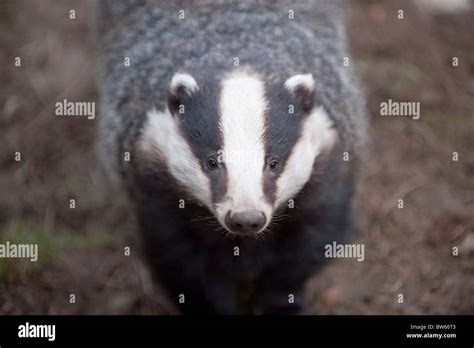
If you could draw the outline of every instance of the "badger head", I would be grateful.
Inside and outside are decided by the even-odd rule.
[[[263,232],[268,226],[278,208],[297,194],[311,177],[314,162],[323,149],[333,145],[336,133],[331,121],[323,107],[314,103],[315,85],[312,74],[301,74],[290,77],[284,82],[267,81],[255,73],[233,72],[218,80],[199,80],[186,73],[176,73],[170,81],[167,107],[162,111],[149,110],[140,140],[140,151],[163,160],[171,176],[199,203],[206,206],[225,229],[234,234],[249,235]]]

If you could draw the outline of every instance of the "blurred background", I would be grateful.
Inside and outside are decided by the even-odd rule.
[[[307,314],[474,314],[474,48],[473,3],[469,0],[358,1],[345,1],[348,8],[348,39],[352,57],[350,61],[365,91],[370,120],[369,134],[354,203],[358,219],[354,242],[365,244],[365,262],[343,259],[332,262],[308,284],[309,304]],[[110,186],[95,153],[96,131],[100,104],[94,120],[54,116],[54,104],[59,101],[97,101],[98,43],[94,33],[94,1],[6,0],[0,2],[0,243],[39,243],[39,261],[0,258],[0,314],[155,314],[174,313],[159,288],[150,281],[148,273],[140,258],[140,245],[132,212],[123,194]],[[421,118],[417,121],[407,117],[380,117],[380,103],[388,100],[421,102]],[[70,199],[76,199],[76,209],[70,209]],[[399,198],[404,200],[403,210],[397,207]],[[459,153],[459,161],[452,161],[453,152]],[[21,66],[15,66],[15,57],[21,57]],[[21,161],[15,161],[15,152],[21,152]],[[123,255],[126,246],[131,248],[130,256]],[[453,247],[459,248],[459,256],[453,256]],[[403,19],[398,19],[398,9],[403,9]],[[453,56],[458,58],[459,66],[453,66]],[[403,294],[404,302],[398,303],[398,294]],[[70,19],[70,9],[75,11],[75,19]],[[75,303],[70,303],[70,294],[75,294]]]

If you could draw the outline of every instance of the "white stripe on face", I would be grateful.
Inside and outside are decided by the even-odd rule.
[[[197,159],[186,140],[182,135],[179,128],[178,121],[167,109],[163,112],[157,112],[154,108],[147,113],[147,120],[140,141],[139,148],[146,154],[152,156],[157,156],[165,162],[172,176],[200,202],[206,205],[211,211],[213,208],[209,179],[203,172],[198,159]]]
[[[298,193],[310,178],[313,170],[314,161],[324,148],[330,147],[334,144],[336,137],[336,132],[330,119],[323,107],[318,107],[313,110],[304,121],[301,131],[301,135],[297,142],[294,146],[285,166],[285,169],[277,181],[276,207],[288,200]]]
[[[222,223],[227,211],[238,212],[252,210],[264,211],[268,222],[271,216],[272,209],[265,201],[262,184],[262,179],[265,160],[264,134],[265,128],[265,111],[266,107],[264,83],[255,76],[240,74],[234,74],[225,79],[222,83],[222,89],[220,97],[220,127],[223,137],[223,158],[227,171],[227,193],[223,201],[216,205],[216,215]]]

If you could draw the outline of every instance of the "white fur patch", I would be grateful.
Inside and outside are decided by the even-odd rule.
[[[178,121],[167,109],[161,113],[153,109],[147,113],[147,120],[140,139],[139,148],[145,153],[163,159],[173,177],[195,197],[200,202],[204,204],[212,211],[213,208],[209,179],[203,172],[199,161],[195,156],[186,140],[182,135],[177,124]]]
[[[185,73],[176,73],[173,77],[170,84],[170,88],[171,92],[175,92],[180,87],[184,87],[184,90],[188,93],[193,93],[198,90],[199,90],[197,83],[194,78],[190,75]]]
[[[284,84],[287,89],[292,93],[294,93],[297,88],[301,86],[311,91],[314,90],[314,79],[312,75],[313,74],[298,74],[300,75],[295,75],[287,79]]]
[[[313,110],[303,124],[301,136],[293,148],[286,164],[284,172],[280,176],[277,181],[277,185],[276,206],[277,206],[291,198],[298,193],[310,178],[313,168],[314,162],[316,158],[324,148],[332,146],[336,138],[336,131],[332,128],[333,124],[326,112],[321,106]]]
[[[227,194],[223,202],[216,206],[216,216],[225,227],[224,218],[227,211],[238,212],[256,209],[265,213],[268,222],[272,212],[271,208],[265,201],[262,184],[262,179],[265,161],[264,133],[265,129],[265,111],[267,107],[265,97],[264,83],[258,78],[254,76],[241,74],[235,74],[230,76],[222,82],[222,89],[220,97],[220,106],[221,116],[219,125],[223,136],[223,160],[226,166],[228,178],[227,185]]]

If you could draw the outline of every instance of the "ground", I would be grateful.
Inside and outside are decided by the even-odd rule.
[[[350,65],[357,74],[367,97],[369,119],[368,140],[364,147],[354,204],[357,227],[352,239],[365,245],[365,260],[339,259],[332,262],[308,284],[308,314],[474,314],[474,98],[473,12],[432,14],[410,1],[351,1],[348,13],[348,40],[351,50]],[[0,103],[0,241],[40,242],[46,256],[36,263],[0,260],[0,314],[145,314],[176,313],[159,288],[150,281],[148,273],[140,258],[140,245],[132,212],[124,196],[110,185],[95,153],[97,119],[62,119],[54,116],[54,103],[63,99],[93,101],[97,99],[97,43],[91,23],[94,9],[92,2],[64,1],[35,1],[3,1],[0,5],[0,72],[2,79]],[[380,116],[380,103],[388,100],[421,102],[421,118]],[[14,66],[15,57],[21,57],[21,67]],[[70,19],[70,9],[75,9],[76,19]],[[70,199],[75,199],[76,209],[70,209]],[[21,152],[21,161],[15,161],[16,152]],[[403,19],[398,19],[399,9],[403,9]],[[454,57],[458,58],[458,65],[453,67]],[[70,303],[72,293],[76,303]]]

